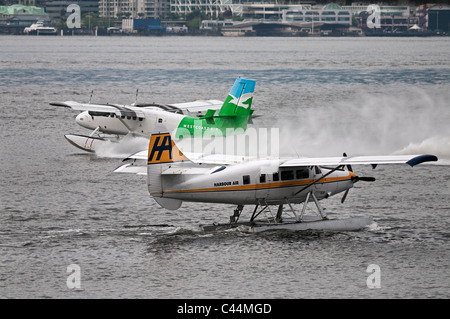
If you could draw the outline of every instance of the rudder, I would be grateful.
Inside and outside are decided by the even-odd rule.
[[[237,78],[227,97],[219,111],[218,116],[236,116],[250,112],[256,82],[254,80],[239,78]]]
[[[178,209],[181,205],[182,201],[177,199],[163,198],[163,188],[161,176],[162,172],[172,163],[179,162],[190,161],[178,148],[172,139],[168,130],[163,124],[157,124],[150,138],[148,153],[147,170],[147,180],[148,190],[150,194],[160,206],[172,210]]]

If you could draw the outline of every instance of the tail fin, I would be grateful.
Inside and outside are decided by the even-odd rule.
[[[197,131],[200,135],[209,134],[216,134],[218,129],[223,136],[228,135],[228,129],[242,129],[245,131],[253,113],[251,108],[255,86],[255,81],[247,79],[237,78],[235,82],[217,115],[215,110],[210,109],[204,115],[197,118],[189,117],[184,117],[181,121],[176,132],[176,136],[198,136]],[[231,134],[234,134],[234,130],[231,130]],[[242,130],[237,130],[241,132]]]
[[[187,161],[189,160],[178,148],[172,140],[171,136],[167,128],[161,124],[157,124],[150,138],[148,153],[148,165],[170,163],[183,161]]]
[[[177,162],[190,161],[178,148],[173,141],[167,128],[161,124],[157,124],[150,138],[148,153],[147,178],[148,189],[150,194],[160,206],[172,210],[178,209],[181,205],[182,201],[177,199],[163,198],[163,187],[161,177],[161,173],[171,164]]]
[[[218,116],[230,116],[247,115],[251,115],[251,107],[255,85],[255,81],[248,79],[237,78],[227,97],[219,111]]]

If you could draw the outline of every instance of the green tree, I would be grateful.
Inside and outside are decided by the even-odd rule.
[[[201,22],[204,18],[205,20],[206,15],[205,13],[199,10],[195,10],[187,14],[186,15],[186,26],[192,31],[201,29],[200,28]]]
[[[199,30],[201,23],[201,19],[199,17],[195,17],[195,18],[186,21],[186,25],[191,31],[195,30]]]

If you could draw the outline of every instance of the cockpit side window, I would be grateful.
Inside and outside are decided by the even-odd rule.
[[[273,173],[273,175],[272,180],[275,181],[279,181],[279,173],[277,172],[275,173]]]

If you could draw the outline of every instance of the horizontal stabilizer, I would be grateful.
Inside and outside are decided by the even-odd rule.
[[[147,175],[147,167],[145,166],[139,166],[131,164],[123,164],[115,169],[113,172],[116,173],[130,173],[140,175]]]
[[[245,156],[236,155],[220,154],[208,154],[188,152],[182,152],[188,159],[194,163],[201,164],[208,164],[223,165],[236,164],[248,161],[255,160],[256,158]],[[147,160],[148,150],[145,150],[134,153],[123,160],[123,161],[134,160]]]
[[[137,159],[142,160],[147,160],[148,158],[148,150],[143,150],[132,154],[123,160],[123,161],[127,161],[132,159],[137,160]]]
[[[217,110],[208,109],[204,116],[201,116],[201,118],[213,118],[216,111]]]
[[[182,110],[187,110],[192,113],[198,112],[205,113],[203,112],[210,110],[208,109],[219,110],[223,103],[223,101],[217,100],[196,100],[198,101],[180,103],[168,104],[168,106],[172,106]]]

